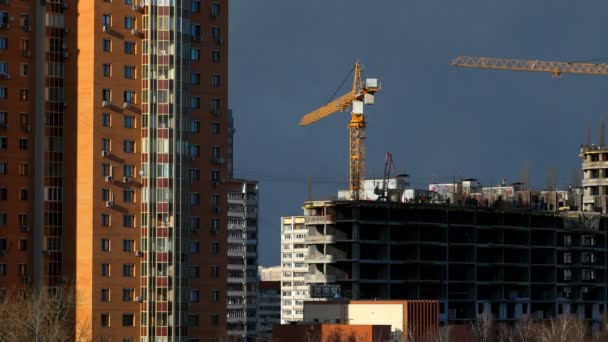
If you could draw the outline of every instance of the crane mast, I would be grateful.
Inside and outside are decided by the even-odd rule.
[[[377,79],[367,79],[363,83],[362,76],[362,69],[360,64],[357,60],[354,67],[354,74],[352,88],[350,92],[311,112],[303,116],[300,122],[300,126],[306,126],[311,124],[339,111],[345,111],[352,106],[351,119],[348,125],[349,133],[349,187],[351,200],[359,200],[361,197],[362,181],[364,180],[365,160],[365,136],[366,122],[363,109],[365,104],[374,104],[374,94],[380,90]]]

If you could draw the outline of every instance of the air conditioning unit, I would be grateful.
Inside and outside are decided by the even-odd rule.
[[[0,29],[9,29],[10,27],[11,26],[7,23],[0,23]]]
[[[110,103],[109,101],[105,100],[103,101],[102,102],[102,107],[109,107]]]
[[[221,213],[221,208],[219,207],[214,207],[214,213],[219,214]]]
[[[112,176],[105,176],[105,182],[111,182],[112,180]]]
[[[104,32],[108,32],[110,31],[110,27],[107,25],[103,25],[102,30]]]
[[[139,33],[140,32],[136,29],[131,29],[131,35],[138,35]]]
[[[130,177],[123,177],[122,180],[123,183],[129,183],[130,181]]]
[[[139,5],[135,4],[132,5],[132,10],[135,11],[139,11],[141,8]]]
[[[31,56],[31,52],[27,50],[22,50],[21,53],[22,56],[25,57],[29,57]]]
[[[105,204],[106,208],[110,208],[113,207],[114,203],[113,205],[113,201],[106,201]]]
[[[109,151],[107,150],[102,150],[101,152],[101,156],[104,157],[110,156],[109,155]]]
[[[65,0],[62,4],[63,9],[67,9],[68,8],[68,4]]]
[[[63,53],[63,57],[66,58],[70,57],[69,56],[69,52],[65,51]]]
[[[141,296],[135,296],[134,301],[139,302],[143,302],[143,297]]]
[[[30,31],[31,28],[30,25],[23,25],[22,27],[24,31]]]
[[[2,74],[2,79],[7,80],[11,79],[10,78],[10,75],[8,74]]]
[[[69,31],[68,27],[65,27],[64,29],[64,33],[69,33]]]
[[[25,225],[21,225],[20,228],[21,231],[24,232],[29,232],[29,226]]]
[[[136,252],[135,250],[135,256],[140,257],[141,257],[143,256],[143,252],[141,250],[137,250]]]
[[[23,276],[21,279],[23,283],[29,283],[31,280],[29,276]]]
[[[30,132],[31,130],[31,125],[24,125],[23,128],[25,131]]]
[[[123,102],[123,108],[127,108],[129,105],[129,103],[127,102]]]

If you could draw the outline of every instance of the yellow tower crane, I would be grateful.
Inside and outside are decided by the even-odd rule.
[[[534,60],[525,60],[509,59],[481,57],[459,56],[451,61],[451,65],[459,67],[465,67],[504,70],[520,71],[539,72],[544,72],[549,73],[554,77],[560,77],[564,74],[608,75],[608,64],[600,64],[580,62],[561,62]]]
[[[313,111],[303,116],[300,121],[300,126],[307,126],[328,116],[339,111],[345,111],[352,106],[351,119],[348,126],[349,130],[350,148],[349,187],[351,200],[359,200],[361,195],[362,183],[364,179],[365,157],[365,133],[366,123],[363,111],[364,104],[374,104],[374,94],[380,90],[380,87],[377,79],[367,79],[363,83],[362,76],[362,69],[360,63],[357,61],[354,66],[354,77],[351,91],[344,95]]]

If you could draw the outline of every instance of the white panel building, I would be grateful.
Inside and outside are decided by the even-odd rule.
[[[281,218],[281,265],[282,269],[281,284],[281,324],[303,320],[303,301],[309,298],[309,291],[305,281],[308,270],[305,260],[307,253],[306,241],[307,231],[304,216],[290,216]]]

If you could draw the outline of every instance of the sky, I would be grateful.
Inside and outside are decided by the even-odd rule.
[[[337,113],[307,127],[297,126],[301,116],[325,104],[358,58],[365,67],[365,77],[380,78],[383,90],[376,94],[376,104],[364,108],[368,123],[366,174],[380,176],[383,171],[384,154],[391,151],[398,170],[409,173],[416,188],[427,188],[429,182],[449,182],[454,178],[476,178],[485,184],[502,180],[518,181],[522,164],[529,163],[533,187],[545,187],[548,169],[556,168],[559,187],[565,187],[571,182],[573,170],[580,168],[578,153],[589,126],[592,130],[592,141],[597,141],[600,120],[606,117],[607,76],[568,75],[554,80],[549,74],[457,68],[450,66],[450,60],[459,55],[563,61],[567,62],[607,58],[598,62],[608,63],[608,47],[604,46],[607,27],[608,2],[592,0],[582,3],[563,0],[470,0],[456,1],[434,0],[230,0],[229,103],[235,118],[235,176],[260,181],[259,264],[267,266],[280,264],[280,216],[302,215],[302,205],[308,193],[307,177],[312,177],[313,199],[329,198],[348,185],[348,113]],[[338,95],[348,92],[348,87],[341,90]]]

